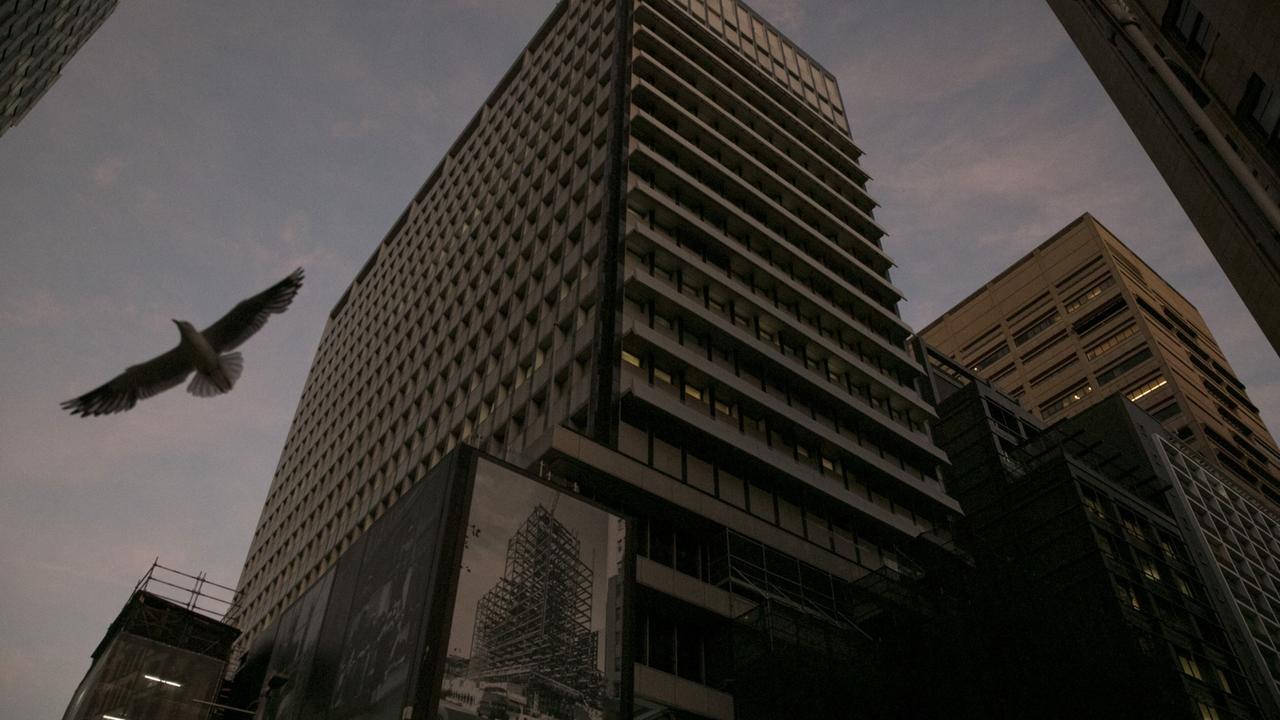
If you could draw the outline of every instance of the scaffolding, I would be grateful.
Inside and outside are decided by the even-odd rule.
[[[129,599],[93,652],[91,665],[63,717],[67,720],[96,720],[111,717],[145,720],[150,717],[171,720],[206,720],[218,703],[223,674],[238,630],[220,619],[234,606],[234,590],[209,581],[203,573],[192,575],[160,565],[157,559],[135,586]]]
[[[161,565],[158,556],[151,566],[134,587],[134,593],[143,592],[164,599],[212,619],[226,622],[228,617],[232,617],[237,606],[238,593],[235,589],[210,581],[203,571],[193,575]]]
[[[600,707],[603,676],[597,668],[597,632],[591,629],[593,575],[591,567],[580,558],[580,540],[546,508],[538,504],[508,542],[503,578],[477,602],[469,676],[477,682],[519,684],[533,709],[554,717],[572,717],[575,706]]]

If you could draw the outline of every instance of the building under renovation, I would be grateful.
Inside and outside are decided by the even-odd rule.
[[[234,590],[208,581],[203,574],[191,575],[154,563],[141,580],[91,656],[91,664],[62,717],[68,720],[207,720],[219,703],[223,679],[232,645],[240,631],[221,620],[234,601]]]
[[[555,717],[570,717],[574,706],[598,706],[602,677],[597,668],[597,632],[591,630],[592,592],[592,568],[580,558],[580,540],[546,508],[538,504],[508,543],[503,578],[477,602],[469,676],[476,681],[520,685],[533,708]]]

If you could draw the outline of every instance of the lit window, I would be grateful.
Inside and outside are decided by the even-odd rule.
[[[177,682],[152,675],[146,674],[143,678],[149,681],[173,687],[182,687],[182,684]]]
[[[1192,659],[1179,652],[1178,657],[1179,666],[1183,673],[1198,680],[1202,680],[1202,675],[1197,663]]]
[[[1099,295],[1114,284],[1114,279],[1109,276],[1100,282],[1087,290],[1076,298],[1066,304],[1065,309],[1067,313],[1072,313]]]
[[[1123,582],[1117,581],[1121,599],[1132,607],[1132,609],[1142,611],[1142,605],[1136,591],[1129,585]]]
[[[1146,533],[1141,523],[1132,515],[1128,511],[1121,510],[1121,523],[1125,532],[1138,539],[1142,540],[1146,540]]]
[[[1141,398],[1146,396],[1159,389],[1167,384],[1167,380],[1161,376],[1145,383],[1126,394],[1128,399],[1135,402]]]
[[[1100,519],[1105,519],[1106,515],[1101,502],[1093,491],[1087,488],[1082,488],[1082,495],[1084,504],[1087,510],[1088,510]]]
[[[1161,581],[1161,576],[1158,567],[1151,561],[1144,558],[1140,564],[1143,575],[1147,578],[1153,581]]]
[[[653,372],[654,374],[654,379],[668,384],[672,384],[672,376],[667,372],[658,368],[654,368]]]
[[[1191,586],[1182,577],[1175,575],[1174,577],[1176,585],[1180,593],[1189,598],[1193,598],[1194,596]]]
[[[622,351],[621,355],[624,362],[626,362],[636,367],[643,367],[641,359],[633,354],[626,351]]]
[[[1041,413],[1043,418],[1047,419],[1085,398],[1094,390],[1092,384],[1086,384],[1041,407]]]
[[[1221,687],[1222,687],[1223,691],[1229,694],[1233,693],[1231,686],[1225,673],[1221,668],[1215,668],[1215,673]]]
[[[1087,359],[1094,359],[1106,353],[1117,346],[1124,340],[1137,334],[1138,330],[1136,325],[1130,325],[1111,336],[1105,339],[1086,352]]]

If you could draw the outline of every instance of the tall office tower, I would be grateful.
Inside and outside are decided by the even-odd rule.
[[[1274,348],[1280,353],[1280,171],[1280,50],[1275,39],[1280,36],[1280,5],[1271,0],[1047,0],[1169,186]]]
[[[1280,503],[1280,451],[1198,311],[1154,271],[1089,214],[1080,217],[921,331],[921,336],[940,351],[956,359],[1015,398],[1047,424],[1074,415],[1112,393],[1122,393],[1271,504]]]
[[[1191,720],[1272,717],[1280,710],[1271,669],[1254,643],[1214,556],[1228,554],[1224,546],[1211,551],[1157,444],[1175,446],[1156,421],[1116,395],[1076,417],[1047,429],[1006,395],[943,356],[929,352],[940,397],[936,438],[954,461],[947,483],[966,508],[958,533],[976,558],[975,588],[966,625],[978,628],[983,669],[976,681],[985,695],[1001,698],[991,717],[1159,717]],[[1267,599],[1248,600],[1255,622]]]
[[[923,367],[906,346],[911,330],[900,320],[887,257],[834,78],[750,9],[734,0],[568,0],[561,2],[391,229],[330,316],[243,570],[241,625],[251,640],[429,467],[462,441],[534,468],[550,453],[596,453],[617,461],[618,481],[650,496],[644,553],[697,588],[713,548],[725,553],[729,528],[746,540],[746,552],[768,553],[776,573],[738,587],[789,587],[803,575],[827,594],[873,570],[900,564],[900,548],[922,533],[943,532],[960,508],[944,491],[937,467],[946,459],[929,438],[930,405],[920,394]],[[655,590],[654,623],[644,623],[651,675],[707,684],[696,625],[682,624],[663,604],[687,602]],[[821,603],[814,589],[775,604]],[[842,623],[833,607],[800,612]]]
[[[118,0],[9,0],[0,3],[0,135],[21,120],[35,103],[58,78],[62,68],[114,10]]]

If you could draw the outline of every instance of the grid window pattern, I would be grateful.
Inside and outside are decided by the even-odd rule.
[[[1165,438],[1158,438],[1161,453],[1176,483],[1173,494],[1175,514],[1180,512],[1197,527],[1220,574],[1272,681],[1280,693],[1280,565],[1280,515],[1240,488],[1239,484],[1214,468],[1192,449]]]
[[[380,514],[457,443],[467,442],[495,452],[517,451],[548,428],[584,415],[587,404],[602,212],[609,78],[612,55],[613,3],[586,0],[560,5],[387,235],[330,315],[239,583],[244,603],[239,623],[249,634],[260,628],[304,590]]]
[[[0,122],[0,135],[21,120],[36,102],[57,79],[62,68],[115,9],[118,0],[0,0]]]

